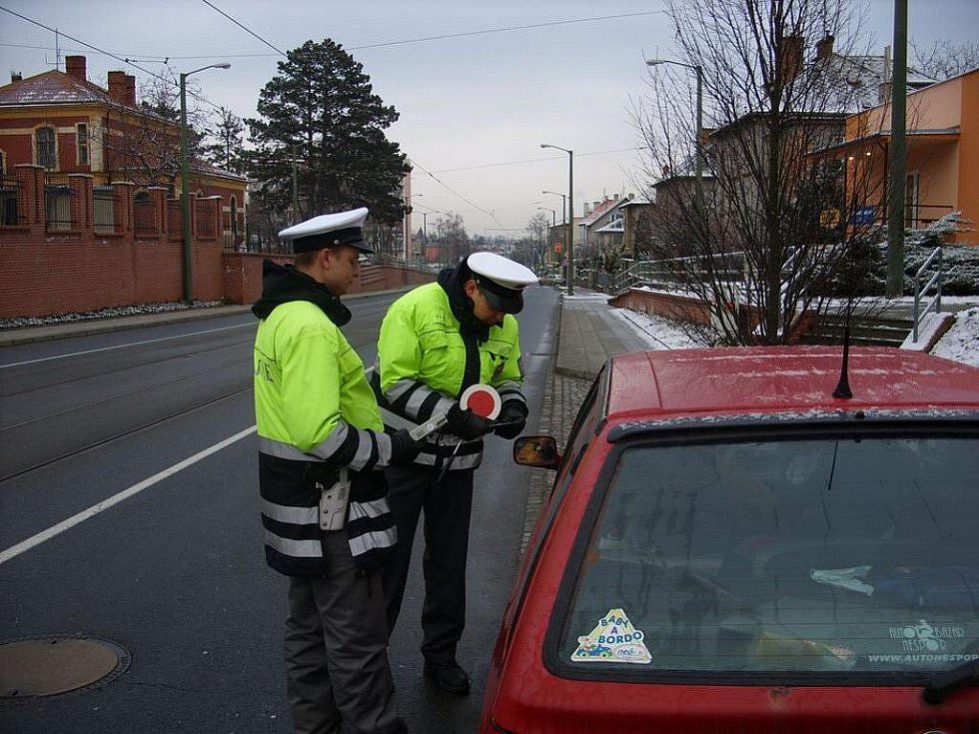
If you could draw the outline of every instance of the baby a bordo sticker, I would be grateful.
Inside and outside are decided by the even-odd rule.
[[[622,608],[612,608],[599,621],[595,628],[587,635],[578,637],[578,647],[571,656],[572,662],[620,662],[640,664],[650,664],[651,656],[645,645],[643,632],[635,628]]]

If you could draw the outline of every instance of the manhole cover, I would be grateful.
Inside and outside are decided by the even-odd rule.
[[[118,644],[101,639],[81,637],[52,636],[48,637],[14,640],[0,643],[0,699],[8,700],[37,696],[50,696],[82,688],[121,674],[129,667],[130,654]]]

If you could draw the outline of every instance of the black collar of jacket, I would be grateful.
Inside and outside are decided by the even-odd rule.
[[[336,326],[341,327],[350,321],[352,314],[326,286],[291,265],[282,266],[266,258],[263,262],[263,296],[252,306],[252,312],[260,319],[266,319],[278,305],[295,301],[307,301],[319,307]]]
[[[477,319],[473,312],[474,306],[473,301],[466,295],[464,287],[466,282],[473,276],[464,259],[454,268],[441,270],[437,279],[439,284],[447,294],[452,313],[460,323],[460,332],[464,335],[474,336],[480,344],[488,339],[490,327]]]

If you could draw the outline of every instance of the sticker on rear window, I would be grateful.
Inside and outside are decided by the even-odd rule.
[[[651,656],[645,645],[643,632],[635,628],[622,608],[612,608],[600,619],[596,627],[587,635],[578,637],[578,647],[571,656],[572,662],[621,662],[641,664],[650,664]]]

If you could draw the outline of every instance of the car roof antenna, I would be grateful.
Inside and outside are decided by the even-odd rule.
[[[845,313],[844,328],[842,361],[840,377],[832,396],[839,399],[849,399],[853,397],[848,378],[848,366],[850,342],[850,324],[853,307],[854,295],[857,286],[854,276],[854,256],[852,243],[847,254],[849,259],[848,268],[847,301]]]

